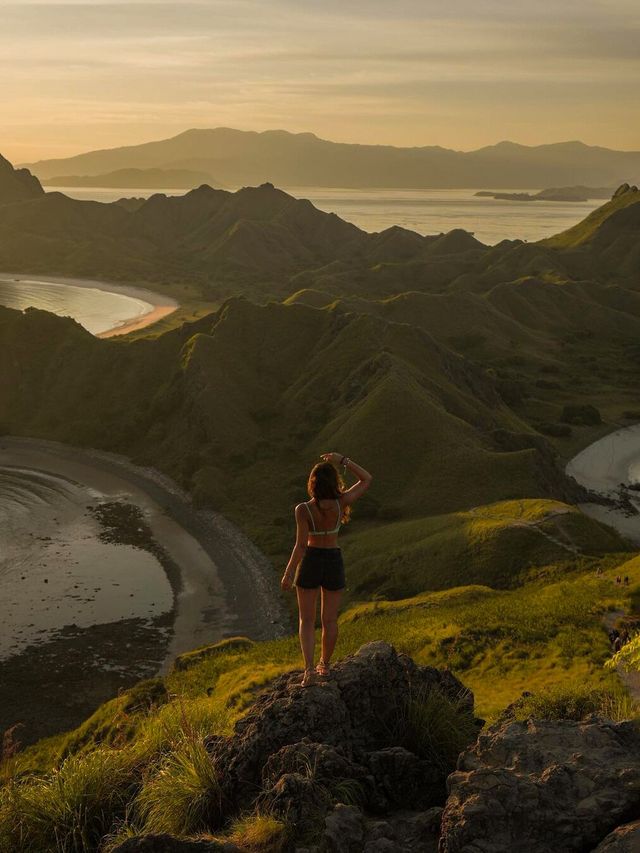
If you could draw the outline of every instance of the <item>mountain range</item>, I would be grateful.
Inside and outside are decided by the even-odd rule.
[[[238,186],[268,182],[287,187],[317,186],[363,188],[469,188],[515,189],[578,185],[616,186],[625,181],[631,183],[640,181],[640,151],[617,151],[573,141],[529,147],[506,141],[470,152],[457,151],[436,146],[405,148],[391,146],[338,143],[321,139],[310,133],[293,133],[277,130],[260,133],[223,128],[188,130],[172,138],[117,148],[92,151],[68,158],[40,161],[26,165],[37,177],[60,186],[69,185],[70,178],[83,180],[124,169],[188,170],[209,175],[208,183]]]
[[[270,554],[279,555],[293,491],[261,496],[260,482],[276,476],[292,479],[300,462],[335,444],[356,457],[374,453],[382,485],[365,512],[379,519],[396,549],[399,563],[410,565],[407,541],[395,518],[413,518],[423,531],[432,530],[433,518],[505,498],[576,498],[554,456],[599,427],[600,417],[620,419],[630,383],[636,383],[640,311],[637,275],[640,264],[640,191],[628,185],[576,227],[538,244],[509,241],[488,248],[463,231],[425,237],[397,227],[372,235],[268,184],[233,193],[204,186],[176,198],[159,194],[133,204],[82,202],[54,192],[0,204],[0,269],[151,281],[161,290],[169,283],[189,283],[210,306],[207,316],[155,335],[152,330],[133,340],[98,341],[72,321],[37,311],[1,313],[0,344],[5,371],[0,382],[0,421],[6,430],[125,452],[171,473],[198,499],[248,526],[250,535]],[[435,557],[393,594],[425,588],[425,574],[440,585],[448,558]],[[374,574],[363,531],[362,589],[371,592],[388,582]],[[584,407],[598,409],[591,426],[580,421]],[[447,523],[450,532],[467,523]],[[250,520],[242,508],[251,500]]]
[[[214,302],[240,293],[256,300],[283,299],[300,290],[313,289],[339,296],[385,297],[407,291],[470,291],[522,277],[590,278],[603,282],[632,279],[636,274],[640,249],[636,234],[639,191],[625,184],[613,199],[563,235],[533,245],[509,240],[488,248],[462,229],[427,237],[395,226],[373,235],[269,184],[229,192],[204,185],[179,197],[160,195],[108,204],[75,200],[59,192],[45,192],[27,171],[7,169],[0,176],[0,269],[164,283],[186,283],[199,289],[202,298]],[[14,200],[17,185],[23,197]]]

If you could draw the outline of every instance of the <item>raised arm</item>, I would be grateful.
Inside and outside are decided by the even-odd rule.
[[[281,588],[284,590],[290,590],[293,585],[293,581],[297,567],[305,553],[307,544],[309,526],[308,525],[308,515],[302,504],[298,504],[295,509],[296,531],[296,540],[283,576],[281,580]]]
[[[342,502],[345,504],[352,504],[366,492],[372,481],[372,475],[362,467],[347,457],[337,453],[326,453],[321,456],[326,461],[330,461],[339,467],[342,467],[354,474],[358,478],[357,482],[345,491],[342,496]]]

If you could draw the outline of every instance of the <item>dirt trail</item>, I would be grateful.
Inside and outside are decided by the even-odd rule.
[[[559,508],[546,513],[542,518],[534,520],[529,520],[525,519],[520,516],[510,515],[484,514],[480,511],[482,507],[474,507],[468,512],[479,518],[483,518],[490,521],[502,520],[508,522],[510,527],[517,527],[526,528],[535,532],[550,542],[574,555],[582,554],[582,551],[565,531],[558,531],[561,535],[565,537],[565,541],[541,528],[541,524],[558,516],[565,515],[570,512],[569,508]]]

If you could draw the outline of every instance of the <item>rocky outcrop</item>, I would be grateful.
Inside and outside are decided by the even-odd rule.
[[[614,723],[594,716],[581,721],[547,721],[507,722],[496,725],[480,736],[476,744],[460,756],[457,770],[448,780],[449,794],[442,821],[441,853],[581,853],[595,848],[613,829],[640,814],[640,731],[634,722]],[[625,849],[600,845],[598,851]],[[617,841],[615,832],[611,840],[603,841],[602,845]],[[629,829],[626,836],[632,839],[634,830]]]
[[[640,820],[625,825],[618,828],[608,835],[593,853],[638,853],[640,850]]]
[[[408,656],[399,654],[386,642],[374,642],[364,646],[354,655],[338,663],[327,681],[307,688],[300,688],[300,673],[286,674],[276,679],[269,690],[260,695],[249,711],[237,724],[233,737],[212,739],[208,745],[213,759],[224,771],[222,783],[224,798],[237,809],[252,807],[258,792],[263,800],[276,801],[282,814],[288,798],[291,809],[300,810],[301,779],[305,778],[333,793],[340,780],[351,779],[358,787],[358,796],[370,807],[381,810],[392,807],[398,790],[413,789],[407,794],[414,806],[426,808],[444,802],[446,773],[441,766],[404,748],[408,726],[407,709],[411,700],[437,689],[457,703],[461,698],[467,714],[472,712],[473,697],[451,673],[417,665]],[[301,799],[312,801],[311,795],[305,794]]]
[[[429,713],[445,717],[448,734],[460,719],[473,723],[473,696],[448,672],[419,665],[384,642],[373,642],[336,664],[329,680],[302,689],[300,672],[283,674],[261,693],[230,736],[210,736],[205,743],[219,775],[221,809],[219,819],[200,840],[150,834],[124,840],[113,853],[245,853],[256,848],[228,830],[237,816],[269,815],[281,822],[282,834],[275,843],[280,853],[640,853],[640,728],[633,722],[615,723],[592,715],[580,720],[516,720],[521,702],[508,707],[497,723],[475,738],[474,725],[460,728],[467,732],[455,771],[445,753],[432,750],[439,739]]]
[[[34,198],[43,195],[44,191],[38,179],[26,169],[14,169],[11,163],[0,155],[0,204]]]
[[[287,839],[281,853],[435,853],[448,773],[453,769],[450,752],[440,754],[429,727],[429,701],[434,701],[435,714],[443,715],[449,707],[448,725],[462,720],[460,749],[473,742],[481,723],[473,718],[473,696],[451,673],[420,665],[385,642],[373,642],[334,665],[329,678],[307,688],[301,687],[301,672],[290,672],[275,679],[259,696],[229,737],[213,735],[206,739],[206,747],[219,774],[221,811],[218,824],[206,828],[220,840],[183,840],[169,836],[147,835],[126,839],[113,853],[229,853],[240,848],[223,839],[234,817],[266,813],[285,823]]]

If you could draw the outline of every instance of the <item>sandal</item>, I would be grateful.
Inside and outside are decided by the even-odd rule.
[[[300,685],[302,687],[308,687],[312,685],[317,683],[317,672],[313,669],[305,669],[303,678]]]
[[[324,661],[325,660],[320,659],[316,667],[316,672],[318,676],[325,678],[329,677],[330,673],[330,668],[329,664]]]

